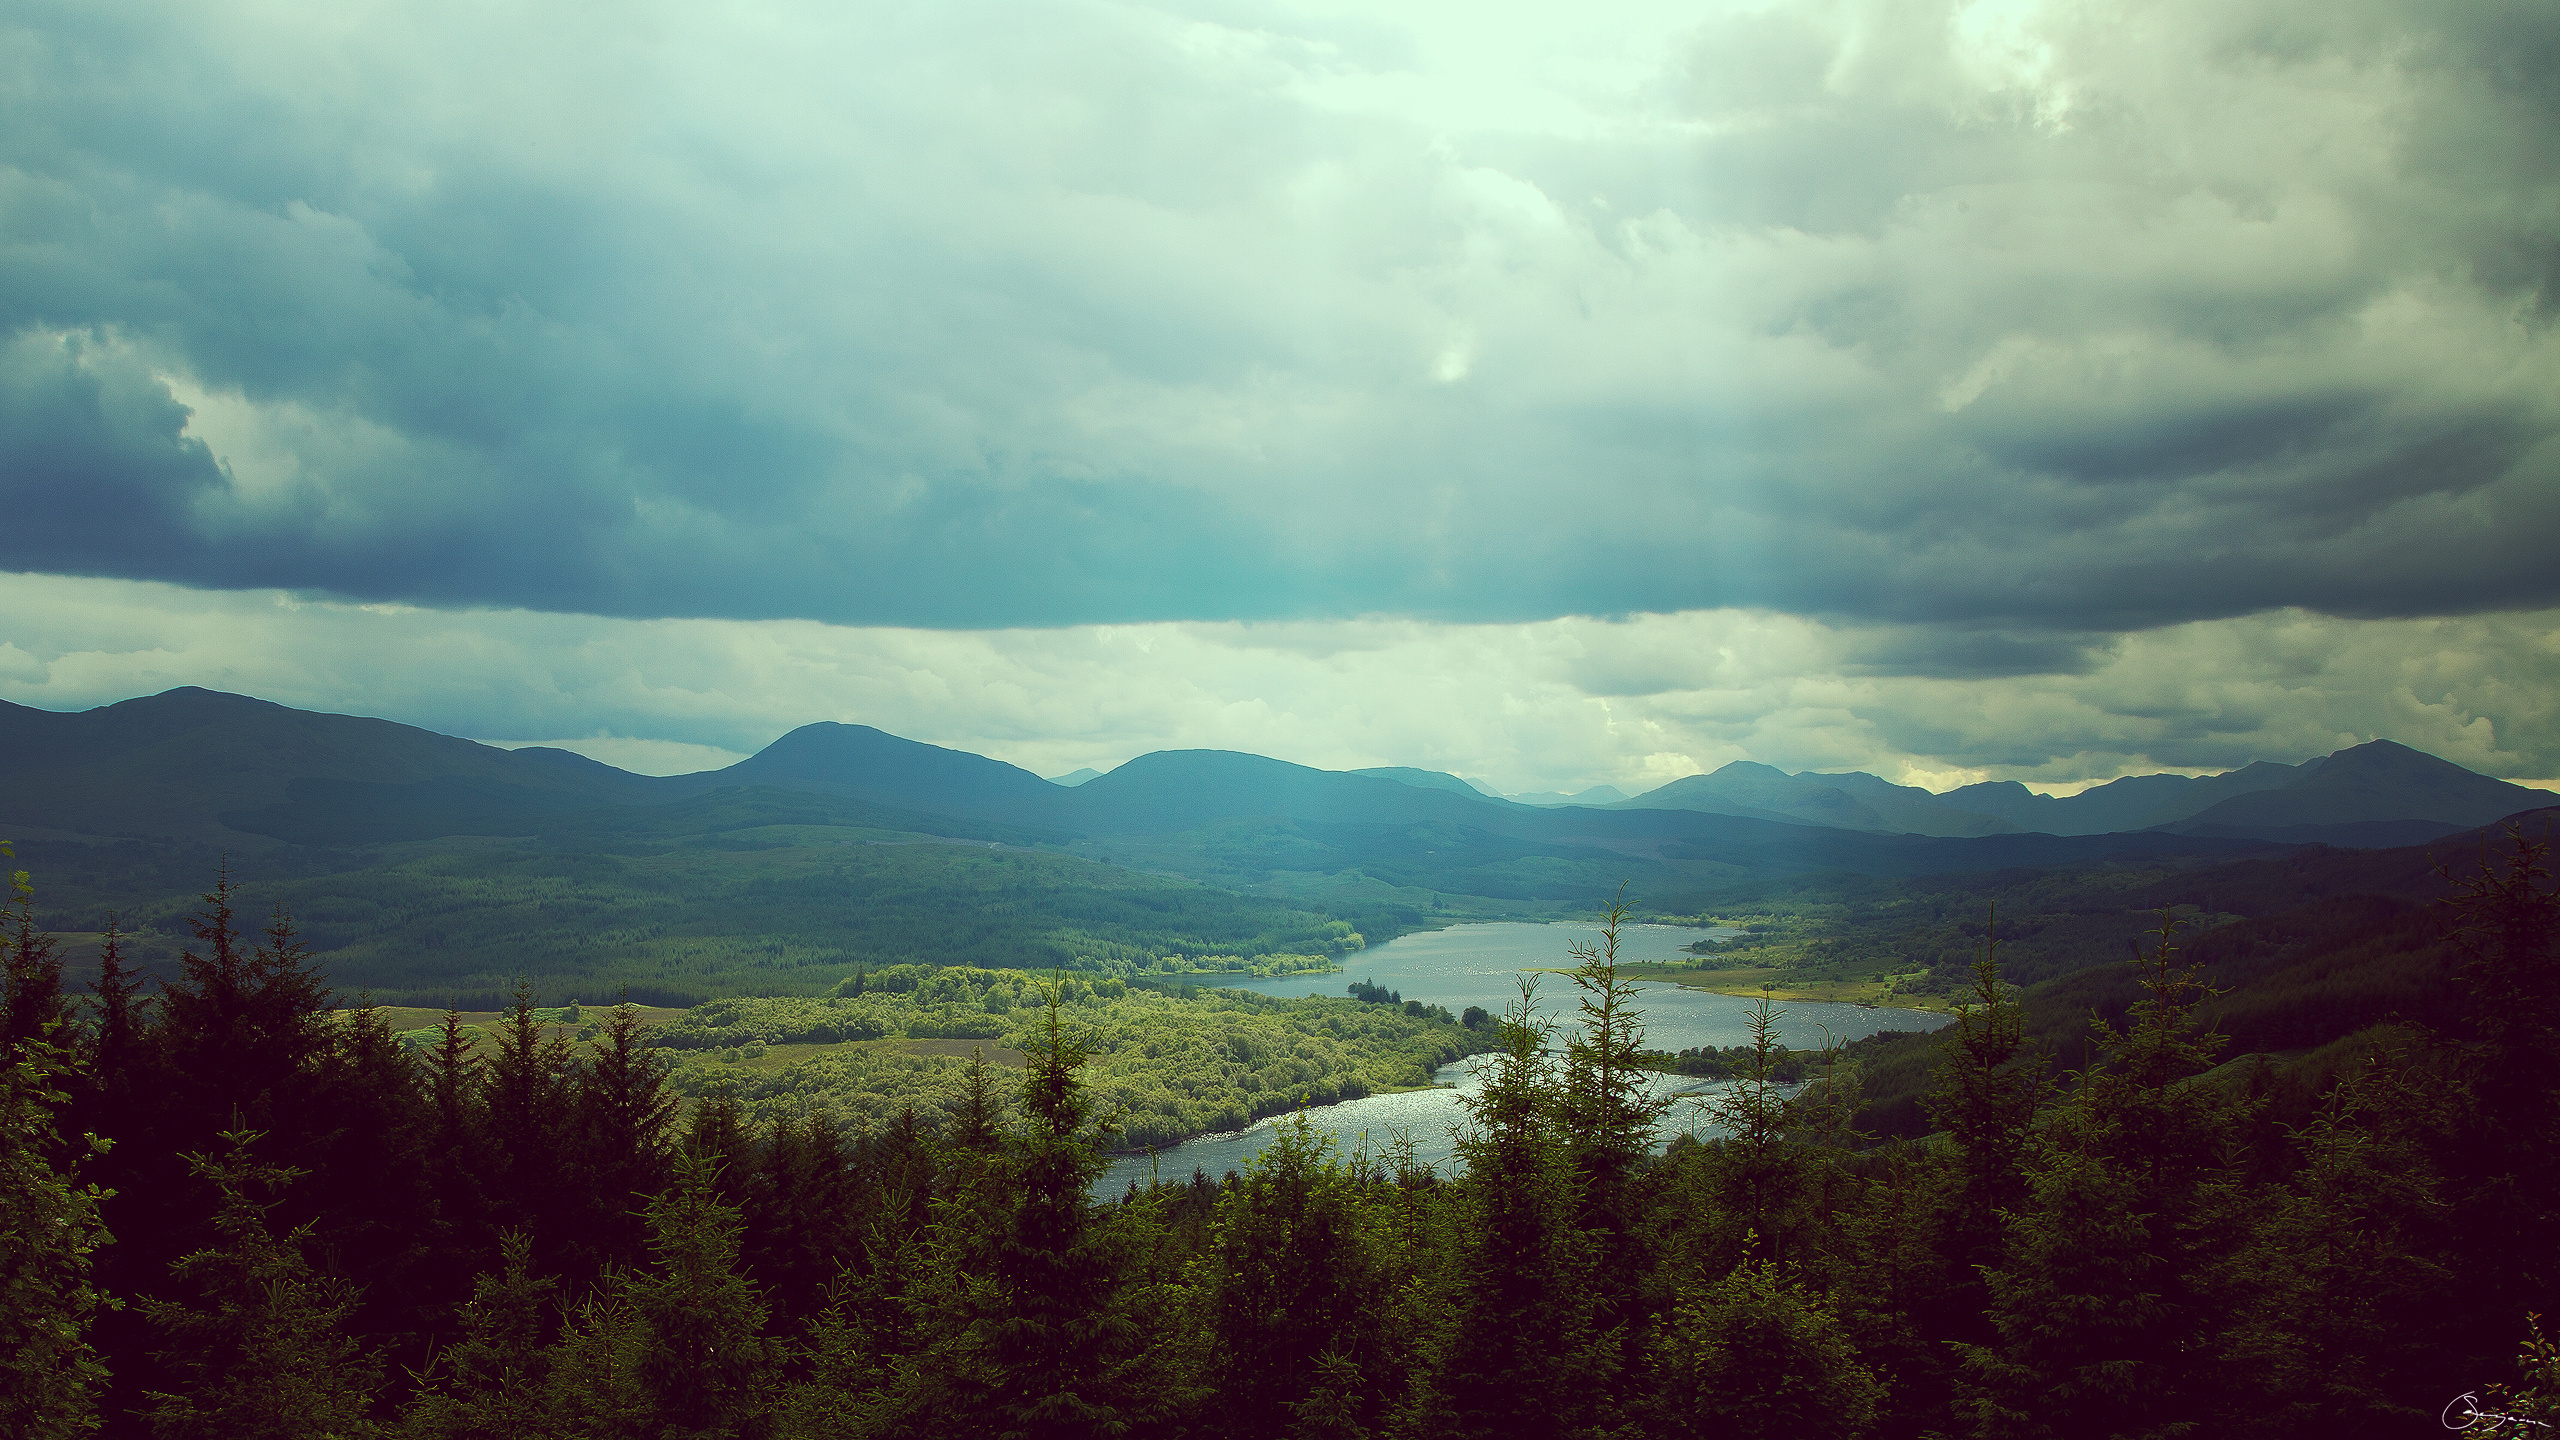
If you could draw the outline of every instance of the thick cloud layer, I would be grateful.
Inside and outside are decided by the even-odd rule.
[[[2222,753],[2203,714],[2237,703],[2236,737],[2274,712],[2183,684],[2176,715],[2082,736],[2067,713],[2166,641],[2114,632],[2290,608],[2346,617],[2449,616],[2560,605],[2560,12],[2542,3],[1787,4],[1497,21],[1479,7],[1128,6],[219,6],[28,0],[0,7],[0,567],[439,605],[957,628],[1403,616],[1461,622],[1737,608],[1828,618],[1748,623],[1810,644],[1854,723],[1859,685],[1925,694],[1924,672],[2057,675],[2007,692],[2057,706],[2015,761]],[[1707,763],[1722,702],[1648,697],[1668,753]],[[2322,623],[2290,610],[2171,647],[2229,657]],[[780,698],[672,738],[737,749],[799,715]],[[1292,654],[1257,627],[1074,633],[1171,636],[1215,654]],[[1521,766],[1517,783],[1627,778],[1625,747]],[[2455,758],[2553,774],[2545,742],[2500,736]],[[1925,762],[1950,717],[1842,746]],[[1379,741],[1301,758],[1429,763]],[[1646,625],[1531,627],[1535,635],[1654,635]],[[2540,621],[2496,620],[2466,636],[2548,635]],[[2486,714],[2417,690],[2412,715]],[[1024,657],[995,635],[934,652]],[[1566,712],[1603,703],[1577,678],[1554,692]],[[2379,726],[2381,695],[2327,726]]]
[[[122,582],[0,575],[0,612],[13,616],[12,643],[0,643],[0,699],[69,711],[189,683],[244,692],[307,708],[375,714],[481,739],[561,743],[613,763],[661,772],[714,767],[813,719],[857,722],[1002,758],[1051,776],[1161,748],[1238,748],[1320,766],[1417,765],[1475,775],[1513,792],[1615,784],[1630,792],[1743,757],[1800,769],[1860,768],[1937,788],[1988,778],[2020,778],[2048,789],[2163,769],[2212,772],[2264,758],[2291,762],[2383,736],[2510,779],[2560,777],[2560,613],[2361,623],[2289,611],[2091,641],[2066,673],[1998,674],[2016,647],[2003,636],[1889,626],[1842,627],[1749,610],[1464,627],[1413,621],[1198,623],[969,632],[834,627],[810,622],[635,621],[509,611],[450,612]]]

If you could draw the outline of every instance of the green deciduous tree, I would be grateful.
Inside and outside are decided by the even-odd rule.
[[[29,1440],[54,1440],[88,1433],[97,1425],[96,1400],[107,1374],[89,1339],[90,1322],[111,1303],[93,1284],[93,1254],[111,1240],[99,1216],[105,1193],[78,1178],[79,1161],[105,1147],[94,1139],[67,1146],[56,1132],[55,1117],[68,1100],[63,1087],[75,1075],[69,1055],[54,1032],[41,1030],[0,1051],[0,1433]],[[22,912],[30,892],[23,871],[9,876]]]

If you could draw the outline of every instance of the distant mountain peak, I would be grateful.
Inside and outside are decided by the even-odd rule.
[[[1492,799],[1505,798],[1475,782],[1450,773],[1413,767],[1368,767],[1343,773],[1386,779],[1412,786]]]

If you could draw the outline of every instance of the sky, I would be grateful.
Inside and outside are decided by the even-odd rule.
[[[2082,3],[718,5],[0,4],[0,699],[68,711],[191,683],[670,772],[724,763],[809,720],[853,721],[1059,773],[1169,747],[1241,748],[1317,765],[1423,764],[1515,791],[1647,786],[1741,758],[1945,786],[1998,777],[2061,792],[2126,773],[2211,771],[2389,737],[2511,779],[2560,772],[2560,13],[2546,3]]]

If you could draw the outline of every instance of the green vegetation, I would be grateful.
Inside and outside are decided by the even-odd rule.
[[[1641,1015],[1610,924],[1573,972],[1578,1021],[1552,1029],[1527,1008],[1471,1028],[1398,1004],[1175,993],[1142,976],[959,965],[856,965],[827,992],[724,1000],[650,1026],[634,1008],[542,1006],[529,986],[492,1022],[413,1025],[370,1007],[334,1014],[313,955],[284,912],[244,936],[227,877],[199,900],[166,992],[140,1000],[106,931],[95,1004],[73,1022],[57,949],[23,914],[7,936],[7,1045],[21,1067],[5,1156],[31,1196],[0,1208],[6,1338],[48,1371],[31,1433],[504,1436],[519,1440],[661,1435],[734,1440],[944,1434],[1458,1437],[1929,1436],[2252,1434],[2287,1440],[2420,1429],[2461,1384],[2548,1422],[2555,1362],[2533,1319],[2560,1281],[2560,924],[2543,842],[2524,837],[2448,875],[2407,854],[2151,875],[2156,931],[2131,958],[2013,987],[1988,906],[1958,1025],[1920,1046],[1923,1143],[1876,1142],[1874,1092],[1911,1040],[1807,1057],[1808,1083],[1786,1086],[1773,1003],[1756,1007],[1750,1046],[1720,1051],[1714,1134],[1651,1151]],[[1225,1185],[1202,1175],[1096,1202],[1089,1189],[1120,1137],[1365,1083],[1489,1041],[1451,1174],[1422,1168],[1399,1143],[1347,1157],[1299,1126]],[[2232,1052],[2239,1037],[2310,1047],[2293,1065]],[[2190,941],[2180,914],[2244,914]],[[1932,924],[1909,889],[1871,900]],[[2081,996],[2070,1034],[2042,1028]]]
[[[1082,1075],[1117,1148],[1153,1148],[1298,1108],[1430,1084],[1434,1069],[1489,1045],[1486,1035],[1447,1020],[1349,1000],[1279,999],[1215,989],[1187,997],[1128,987],[1118,979],[1069,976],[1054,981],[1064,1017],[1086,1054]],[[652,1043],[684,1054],[671,1083],[689,1097],[730,1089],[752,1123],[768,1125],[783,1117],[820,1112],[848,1133],[874,1133],[905,1109],[938,1126],[962,1103],[965,1062],[951,1051],[982,1047],[992,1058],[1012,1060],[1032,1046],[1050,982],[1043,977],[965,967],[902,969],[868,978],[859,997],[738,999],[707,1004],[652,1032]],[[933,1054],[897,1041],[945,1041]]]
[[[682,1005],[730,994],[826,994],[858,970],[930,962],[1110,975],[1319,971],[1366,942],[1355,920],[1056,854],[909,836],[895,843],[765,827],[629,843],[612,852],[564,850],[529,841],[444,841],[294,857],[271,891],[293,915],[336,987],[400,1004],[497,1009],[520,977],[548,1004],[627,993],[645,1003]],[[93,931],[133,896],[109,888],[125,879],[170,886],[157,859],[90,855],[79,892],[53,912],[56,929]],[[165,971],[179,946],[191,901],[162,889],[125,912],[140,960]]]

